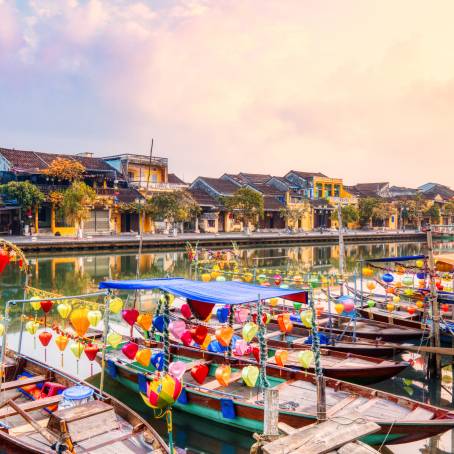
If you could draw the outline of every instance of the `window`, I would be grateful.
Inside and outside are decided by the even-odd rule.
[[[134,181],[135,176],[134,172],[128,172],[128,180],[130,181]]]
[[[208,227],[213,228],[215,227],[215,220],[210,220],[206,221],[208,222]]]
[[[151,174],[151,182],[153,183],[157,183],[157,174]]]
[[[325,191],[326,197],[332,197],[333,194],[332,189],[332,185],[326,185],[325,187]]]
[[[323,187],[322,183],[317,183],[316,186],[316,198],[323,198]]]
[[[334,196],[336,197],[340,197],[340,186],[341,185],[337,184],[335,185],[334,186]]]

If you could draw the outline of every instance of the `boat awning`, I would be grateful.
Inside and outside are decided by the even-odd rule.
[[[266,287],[234,281],[217,282],[219,281],[208,282],[194,281],[182,278],[168,278],[163,279],[123,280],[104,281],[99,284],[99,289],[136,290],[149,290],[158,289],[191,300],[205,303],[229,305],[235,305],[256,302],[260,299],[267,299],[277,297],[299,302],[307,302],[307,291],[291,289],[283,289],[276,287]]]
[[[401,262],[408,261],[425,259],[427,257],[424,255],[419,255],[415,256],[408,256],[390,257],[386,257],[380,258],[363,260],[366,262],[372,263],[375,262],[375,263],[382,262]]]
[[[438,256],[435,256],[435,261],[437,270],[443,272],[453,272],[454,270],[454,253],[450,253],[452,254],[446,254]]]

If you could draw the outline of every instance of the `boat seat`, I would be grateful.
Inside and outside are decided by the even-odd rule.
[[[29,411],[33,411],[57,404],[61,401],[63,397],[60,393],[60,395],[42,398],[19,405],[21,409],[27,412]],[[16,415],[18,413],[12,408],[7,406],[0,409],[0,418],[8,417]]]
[[[47,379],[46,376],[42,375],[38,375],[33,377],[21,379],[16,380],[3,383],[0,388],[1,391],[6,391],[20,387],[36,384],[43,382]]]

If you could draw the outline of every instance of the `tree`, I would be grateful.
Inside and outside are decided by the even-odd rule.
[[[264,213],[264,203],[263,196],[256,191],[249,188],[239,188],[232,196],[223,198],[223,201],[227,209],[232,212],[243,222],[245,230],[247,231],[249,227],[249,223],[255,222],[256,223],[259,217],[263,217]]]
[[[357,207],[353,205],[345,205],[341,207],[342,221],[344,228],[349,224],[358,222],[359,218],[359,211]],[[331,216],[332,221],[338,221],[338,208],[332,211]]]
[[[431,224],[435,224],[439,223],[440,215],[440,210],[438,206],[439,205],[433,204],[423,212],[424,217],[428,217],[430,221]]]
[[[93,189],[82,182],[75,181],[63,194],[63,197],[61,201],[61,209],[64,215],[68,220],[69,222],[74,223],[78,233],[78,237],[82,237],[83,233],[83,224],[90,216],[90,207],[94,204],[96,197],[96,193]]]
[[[295,230],[298,226],[298,221],[302,219],[310,210],[309,206],[306,204],[303,205],[299,204],[298,205],[286,206],[280,209],[280,216],[285,220],[288,227],[291,225]]]
[[[393,211],[391,205],[387,202],[378,202],[374,207],[372,211],[372,219],[381,222],[382,226],[386,225],[385,224],[385,221],[391,216]]]
[[[40,191],[38,187],[28,181],[20,182],[12,181],[8,183],[0,186],[0,192],[9,199],[16,200],[17,204],[24,210],[29,210],[32,208],[37,208],[45,199],[44,194]]]
[[[359,222],[362,227],[369,226],[373,215],[373,209],[377,206],[379,202],[377,198],[371,197],[368,197],[359,199]]]
[[[85,167],[79,162],[74,160],[58,157],[52,161],[48,168],[43,171],[47,175],[60,180],[66,180],[71,182],[80,180],[85,172]]]
[[[200,207],[187,191],[174,191],[172,192],[168,192],[158,193],[146,201],[147,202],[144,207],[144,212],[149,214],[154,221],[161,221],[170,222],[173,227],[175,223],[188,221],[197,216],[200,212]]]

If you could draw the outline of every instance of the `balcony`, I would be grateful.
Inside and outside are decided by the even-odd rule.
[[[187,184],[163,183],[149,182],[147,185],[147,182],[142,180],[141,181],[137,180],[132,180],[134,181],[130,181],[130,185],[138,189],[147,189],[151,191],[167,191],[180,190],[188,187]]]

